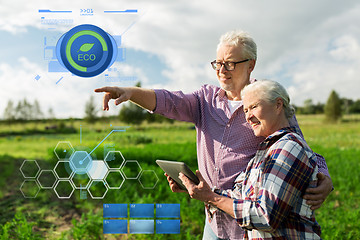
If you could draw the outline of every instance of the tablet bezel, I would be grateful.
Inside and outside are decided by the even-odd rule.
[[[156,160],[156,162],[164,172],[166,172],[178,185],[182,190],[187,190],[185,186],[182,183],[178,176],[180,172],[181,172],[197,185],[198,183],[199,185],[199,180],[198,178],[184,162],[173,161],[163,160]]]

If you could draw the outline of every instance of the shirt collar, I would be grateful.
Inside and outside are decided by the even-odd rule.
[[[216,93],[217,97],[218,95],[220,99],[223,100],[226,98],[227,101],[226,92],[224,89],[220,88],[219,89]]]
[[[217,91],[215,95],[220,97],[221,100],[228,100],[227,96],[226,95],[226,91],[220,87],[218,91]],[[257,80],[254,78],[250,78],[250,84],[255,82]]]
[[[265,144],[266,145],[271,144],[275,142],[279,139],[286,134],[291,133],[296,133],[296,131],[295,127],[287,127],[280,129],[275,132],[267,137],[261,144],[261,145]]]

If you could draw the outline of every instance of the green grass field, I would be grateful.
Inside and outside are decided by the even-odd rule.
[[[104,149],[111,147],[121,152],[126,160],[137,160],[143,170],[153,170],[160,179],[154,189],[144,189],[137,180],[126,180],[120,190],[109,190],[103,200],[85,199],[80,199],[80,191],[76,190],[70,199],[59,199],[52,189],[41,189],[35,198],[24,198],[19,189],[25,178],[19,170],[24,159],[37,160],[41,169],[53,169],[58,160],[53,151],[59,141],[69,141],[76,150],[91,150],[109,134],[113,126],[120,126],[120,123],[98,123],[93,126],[80,121],[73,121],[69,123],[76,129],[77,133],[49,134],[43,130],[47,123],[32,124],[0,125],[0,198],[0,239],[201,239],[204,220],[203,203],[191,199],[185,194],[175,194],[170,191],[162,171],[154,162],[158,159],[181,160],[186,162],[194,171],[197,167],[196,160],[195,132],[191,124],[181,123],[132,126],[124,132],[113,133],[94,151],[93,158],[104,159]],[[360,165],[360,116],[347,116],[342,123],[331,125],[323,122],[323,116],[298,116],[298,120],[307,141],[312,148],[326,158],[335,189],[317,212],[317,219],[321,226],[323,239],[360,239],[359,207],[360,201],[359,173]],[[181,203],[181,234],[176,235],[160,234],[131,234],[119,235],[102,233],[103,223],[102,208],[104,203]],[[31,130],[35,128],[39,130],[36,134]]]

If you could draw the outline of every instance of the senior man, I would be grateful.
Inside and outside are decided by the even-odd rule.
[[[114,98],[116,105],[129,100],[146,109],[172,119],[194,123],[197,131],[197,154],[199,171],[211,188],[227,189],[231,188],[238,173],[245,170],[246,166],[257,150],[258,145],[264,137],[256,137],[251,128],[246,122],[240,94],[243,88],[254,81],[249,77],[255,66],[257,55],[257,48],[255,43],[249,35],[242,31],[230,31],[221,36],[217,49],[216,61],[210,62],[216,73],[220,86],[204,85],[200,89],[189,94],[178,91],[170,91],[162,89],[155,90],[132,87],[127,88],[117,87],[106,87],[95,89],[95,92],[105,92],[103,104],[105,110],[109,110],[109,100]],[[206,221],[204,230],[203,239],[242,239],[243,231],[229,215],[218,211],[211,219],[206,214]],[[318,209],[332,189],[332,184],[324,158],[317,154],[317,163],[319,167],[319,182],[317,188],[309,188],[304,198],[308,200],[308,204],[312,205],[312,209]],[[168,177],[171,190],[175,192],[181,192],[178,186]],[[290,121],[291,126],[295,127],[300,135],[302,135],[295,118]]]

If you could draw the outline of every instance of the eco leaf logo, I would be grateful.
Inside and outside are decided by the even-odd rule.
[[[94,45],[94,43],[84,43],[77,52],[81,51],[84,52],[88,52],[90,49],[91,51],[91,49]]]

